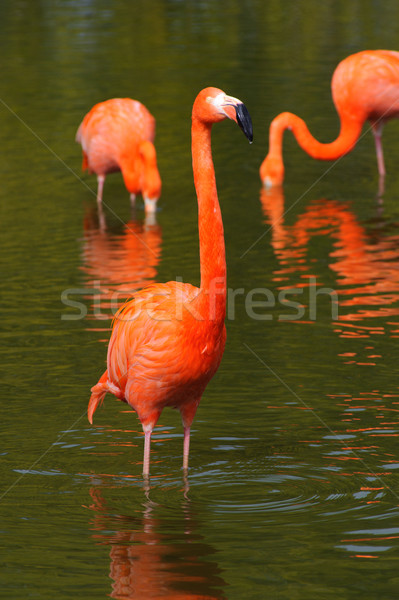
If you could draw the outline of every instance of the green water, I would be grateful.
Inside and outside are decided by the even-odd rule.
[[[310,160],[287,133],[285,137],[286,184],[283,195],[262,192],[257,170],[266,152],[268,123],[279,112],[290,109],[306,119],[314,135],[327,142],[339,132],[328,84],[335,65],[345,56],[362,48],[398,48],[399,7],[396,2],[270,1],[219,2],[6,0],[0,4],[0,163],[2,336],[0,370],[3,385],[0,458],[1,598],[130,598],[325,599],[398,598],[398,422],[399,406],[397,348],[399,332],[399,122],[388,123],[383,135],[388,177],[383,202],[377,199],[378,183],[373,138],[366,133],[352,153],[335,165]],[[190,115],[195,94],[208,84],[217,86],[245,101],[255,125],[252,147],[229,121],[213,128],[213,151],[225,229],[229,294],[226,351],[220,369],[208,387],[193,426],[189,477],[182,477],[182,430],[178,413],[165,410],[153,436],[149,490],[141,478],[143,437],[136,417],[109,395],[91,427],[85,418],[90,389],[104,369],[110,322],[115,306],[129,292],[150,282],[177,279],[199,283],[197,210],[191,170]],[[141,100],[157,118],[156,144],[163,188],[155,223],[146,223],[140,199],[134,215],[120,175],[109,176],[104,189],[106,230],[99,228],[94,177],[81,176],[81,155],[73,136],[84,114],[94,103],[117,95]]]

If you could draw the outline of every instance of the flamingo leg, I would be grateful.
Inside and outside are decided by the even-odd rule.
[[[382,141],[382,133],[383,125],[380,121],[380,123],[372,124],[372,130],[374,135],[376,151],[377,159],[378,171],[381,178],[385,177],[385,168],[383,152]]]
[[[105,179],[105,175],[98,175],[97,178],[98,183],[97,196],[97,202],[100,206],[102,202],[103,188]]]
[[[132,208],[135,207],[136,199],[136,195],[135,193],[131,193],[130,196],[131,206]]]
[[[148,198],[144,197],[145,210],[146,214],[152,214],[156,212],[156,209],[157,199]]]
[[[150,458],[150,446],[152,430],[149,430],[145,432],[144,454],[143,467],[143,476],[147,477],[149,476]]]
[[[183,456],[183,470],[187,471],[188,469],[189,452],[190,442],[190,427],[184,427],[184,435]]]

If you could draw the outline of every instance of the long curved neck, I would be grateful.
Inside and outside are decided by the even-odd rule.
[[[224,234],[221,212],[217,194],[215,175],[211,149],[211,126],[199,121],[193,114],[192,125],[192,153],[194,182],[196,190],[198,203],[198,219],[200,252],[201,292],[202,300],[207,299],[206,303],[210,302],[210,310],[215,312],[215,318],[224,320],[226,303],[226,268]]]
[[[139,166],[140,157],[133,156],[131,154],[127,155],[120,156],[119,163],[120,167],[126,188],[131,193],[137,194],[140,190],[140,172],[141,170]]]
[[[291,130],[301,148],[313,158],[321,160],[333,160],[338,158],[351,151],[355,145],[360,135],[363,124],[363,120],[346,118],[341,115],[341,126],[339,136],[332,143],[322,143],[316,140],[310,132],[305,122],[293,113],[285,112],[277,116],[271,123],[269,135],[269,154],[281,157],[282,153],[282,144],[284,129],[290,129]]]

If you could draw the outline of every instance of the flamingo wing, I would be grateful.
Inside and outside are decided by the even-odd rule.
[[[196,312],[195,301],[201,291],[197,287],[177,282],[171,282],[164,284],[154,284],[137,294],[122,307],[115,317],[114,325],[108,349],[107,366],[109,381],[122,391],[127,402],[136,410],[143,425],[148,422],[155,423],[164,406],[179,408],[187,402],[200,397],[207,384],[218,368],[223,352],[225,341],[225,332],[216,340],[209,333],[206,322]]]

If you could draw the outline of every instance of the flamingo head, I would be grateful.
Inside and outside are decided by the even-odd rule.
[[[193,110],[193,119],[197,119],[205,123],[215,123],[227,118],[235,121],[252,144],[253,138],[253,131],[251,118],[247,109],[243,102],[236,98],[226,95],[222,90],[213,87],[209,87],[202,90],[198,95],[194,103]]]
[[[155,148],[152,142],[145,140],[139,144],[138,150],[142,165],[142,171],[141,169],[142,179],[141,187],[145,206],[145,213],[151,213],[156,211],[156,204],[161,194],[161,190],[162,184],[157,165],[157,160]]]
[[[281,156],[273,155],[269,153],[266,157],[262,163],[260,167],[260,177],[265,187],[268,188],[282,185],[284,180],[284,167],[283,162]]]

